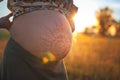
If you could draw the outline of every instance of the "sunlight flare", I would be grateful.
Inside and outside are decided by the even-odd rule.
[[[49,51],[47,52],[45,52],[45,54],[43,58],[42,57],[42,61],[45,65],[46,64],[50,62],[56,61],[56,57],[53,55],[54,54]]]
[[[74,31],[76,32],[73,32],[72,37],[73,35],[73,42],[77,42],[77,37],[76,39],[78,32]]]
[[[47,57],[43,57],[43,63],[45,64],[49,62],[47,61],[49,61]]]
[[[82,1],[76,1],[75,4],[76,5],[78,6],[78,12],[75,16],[74,18],[75,24],[75,31],[78,32],[83,32],[86,27],[90,27],[96,24],[97,23],[95,15],[95,11],[99,8],[95,7],[98,6],[93,2],[88,0],[83,1],[85,0],[80,0]],[[87,4],[86,2],[87,1]]]

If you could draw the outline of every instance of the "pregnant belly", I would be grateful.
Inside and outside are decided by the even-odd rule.
[[[68,53],[70,49],[72,41],[72,32],[69,24],[65,16],[58,12],[46,10],[38,10],[40,11],[36,11],[22,15],[16,18],[14,21],[10,31],[11,33],[12,38],[21,45],[21,46],[32,54],[38,57],[45,59],[49,61],[59,60],[64,58]]]

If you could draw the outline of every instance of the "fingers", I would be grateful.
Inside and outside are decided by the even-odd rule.
[[[11,13],[9,14],[5,17],[9,18],[14,15],[12,14],[14,13]]]
[[[4,0],[0,0],[0,2],[2,1]]]
[[[9,19],[12,15],[12,13],[8,14],[8,15],[1,18],[0,19],[0,28],[10,28],[12,24]]]
[[[2,18],[8,19],[13,16],[13,13],[9,13],[9,14],[5,16],[0,18],[0,19],[4,19]]]

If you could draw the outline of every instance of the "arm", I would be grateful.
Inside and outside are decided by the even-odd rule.
[[[0,2],[2,1],[4,0],[0,0]]]
[[[8,15],[1,18],[0,19],[0,28],[4,28],[8,30],[9,30],[12,24],[12,21],[11,23],[9,19],[12,15],[12,13],[8,14]]]

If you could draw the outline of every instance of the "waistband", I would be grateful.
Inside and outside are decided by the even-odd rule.
[[[10,55],[14,55],[19,57],[24,60],[27,59],[28,59],[31,60],[29,59],[36,61],[34,62],[38,61],[42,61],[42,60],[36,57],[26,50],[20,45],[11,37],[10,37],[8,41],[5,49],[5,53],[9,53]]]
[[[45,66],[50,65],[55,65],[55,64],[60,62],[63,60],[57,61],[53,61],[49,62],[46,64],[44,64],[43,59],[44,58],[40,58],[33,55],[28,51],[26,50],[19,44],[11,37],[10,37],[6,46],[5,50],[5,54],[13,55],[19,58],[24,61],[29,63],[33,63]]]

